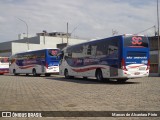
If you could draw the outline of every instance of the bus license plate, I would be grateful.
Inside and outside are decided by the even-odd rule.
[[[133,74],[138,75],[140,74],[140,72],[136,72]]]
[[[147,68],[143,67],[140,67],[139,70],[145,70]]]

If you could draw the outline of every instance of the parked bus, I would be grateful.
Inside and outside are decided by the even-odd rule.
[[[49,76],[54,73],[59,73],[59,64],[60,58],[56,55],[61,51],[58,49],[41,49],[43,50],[38,50],[25,52],[16,54],[11,56],[10,59],[10,68],[9,66],[10,73],[15,74],[13,75],[23,74],[27,74],[25,75],[32,74],[34,75],[32,76],[40,76],[42,74],[46,75],[44,76]]]
[[[0,57],[0,75],[2,75],[6,73],[9,73],[9,64],[8,57]]]
[[[145,77],[149,75],[150,62],[149,59],[149,44],[148,39],[146,36],[126,35],[119,35],[121,36],[116,36],[108,38],[101,39],[75,45],[64,48],[61,55],[62,59],[60,65],[60,74],[65,76],[65,78],[68,78],[76,76],[80,76],[85,78],[90,77],[96,77],[99,81],[103,81],[105,77],[106,79],[104,80],[114,79],[118,80],[116,81],[124,82],[130,78],[132,78]]]

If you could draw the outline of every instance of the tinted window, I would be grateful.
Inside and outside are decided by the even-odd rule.
[[[52,49],[48,50],[49,55],[52,56],[57,56],[60,51],[61,50],[55,49]]]
[[[0,62],[3,63],[8,63],[9,62],[8,58],[0,58]]]
[[[147,37],[139,36],[131,36],[129,37],[124,37],[124,47],[148,47],[148,41]]]
[[[97,56],[108,56],[108,58],[116,58],[118,57],[119,39],[115,38],[111,38],[113,39],[105,39],[93,41],[86,43],[70,47],[67,48],[66,52],[67,52],[69,57],[77,58],[78,57],[82,57]]]

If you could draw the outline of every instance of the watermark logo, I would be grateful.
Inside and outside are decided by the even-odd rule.
[[[11,117],[11,112],[2,112],[2,117]]]

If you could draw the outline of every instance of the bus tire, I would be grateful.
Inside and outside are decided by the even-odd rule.
[[[17,74],[15,69],[13,69],[13,74],[16,75],[14,76],[19,75]]]
[[[89,78],[84,76],[83,75],[83,79],[86,80]]]
[[[117,79],[117,82],[120,83],[124,83],[129,79]]]
[[[104,80],[103,75],[101,69],[97,69],[96,72],[96,79],[99,81],[103,82]]]
[[[37,74],[38,77],[42,75],[41,74]]]
[[[64,74],[65,78],[67,79],[71,78],[70,77],[68,73],[68,71],[69,70],[65,69]]]
[[[46,78],[47,77],[51,76],[51,74],[47,73],[45,73]]]
[[[36,69],[33,69],[32,72],[33,76],[36,77],[37,76]]]

